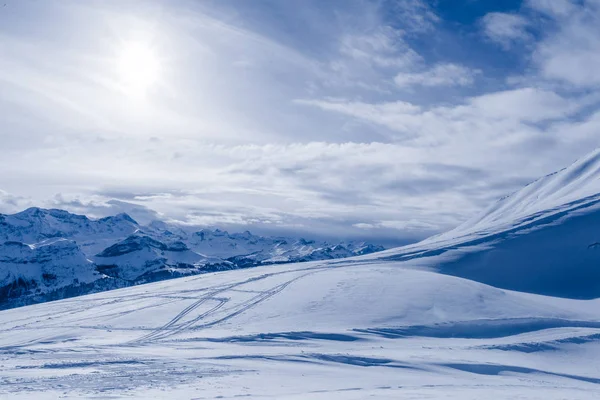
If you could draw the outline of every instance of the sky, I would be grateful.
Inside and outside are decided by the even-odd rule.
[[[97,217],[127,212],[142,222],[159,219],[186,224],[267,233],[289,233],[408,242],[450,229],[528,182],[566,166],[600,145],[600,0],[212,0],[136,1],[2,0],[0,8],[0,212],[11,213],[32,206],[60,208]]]

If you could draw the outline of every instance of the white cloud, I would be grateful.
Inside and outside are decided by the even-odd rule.
[[[30,206],[31,204],[31,200],[24,197],[15,195],[0,189],[0,213],[12,213],[20,211]]]
[[[503,65],[489,65],[475,53],[467,59],[443,57],[445,40],[464,40],[445,36],[438,17],[422,0],[373,2],[357,0],[346,6],[357,14],[345,20],[346,2],[322,2],[323,7],[345,3],[320,26],[319,35],[296,37],[273,34],[276,24],[246,20],[244,14],[226,16],[226,21],[205,15],[189,2],[190,9],[173,8],[151,24],[161,33],[157,45],[164,53],[166,74],[154,97],[134,106],[107,82],[103,67],[116,40],[127,36],[126,26],[140,18],[99,3],[64,2],[73,8],[78,34],[65,45],[55,38],[13,38],[0,28],[0,75],[0,119],[3,124],[0,169],[5,173],[1,187],[23,198],[0,192],[0,206],[14,211],[31,200],[36,205],[62,207],[95,215],[128,211],[148,220],[160,216],[188,223],[315,230],[335,234],[384,232],[396,236],[408,231],[415,236],[451,227],[482,207],[531,179],[565,165],[597,144],[600,114],[594,112],[596,94],[597,29],[579,6],[566,2],[529,1],[520,16],[500,14],[486,17],[490,36],[503,43],[512,43],[529,30],[532,34],[526,47],[534,52],[523,57],[526,71],[514,86],[505,85]],[[295,19],[318,12],[295,13],[293,2],[280,2]],[[117,30],[106,42],[93,32]],[[382,16],[383,3],[396,5]],[[485,73],[466,65],[481,65]]]
[[[570,14],[576,10],[576,6],[574,1],[570,0],[527,0],[525,4],[529,7],[543,13],[547,14],[547,15],[564,17]]]
[[[85,196],[77,195],[68,195],[58,194],[40,206],[53,208],[66,209],[74,213],[83,214],[93,218],[99,218],[116,215],[122,213],[126,213],[139,223],[144,225],[156,220],[164,219],[165,216],[143,205],[130,202],[113,199],[108,199],[104,196],[92,195]]]
[[[32,197],[45,198],[54,196],[53,188],[60,187],[64,194],[59,205],[97,212],[112,198],[156,210],[169,218],[190,223],[258,226],[267,225],[308,230],[321,224],[333,234],[343,234],[371,227],[370,232],[393,229],[417,234],[450,228],[475,211],[530,180],[571,162],[573,158],[597,144],[600,118],[596,115],[581,121],[572,121],[571,116],[579,110],[577,102],[570,103],[556,94],[532,88],[514,90],[475,97],[458,106],[420,107],[404,102],[374,104],[325,100],[302,103],[405,132],[398,143],[335,143],[319,142],[257,145],[214,145],[187,139],[172,139],[168,141],[141,141],[135,138],[110,139],[92,148],[78,142],[63,146],[58,152],[42,148],[25,156],[19,151],[6,151],[0,161],[0,169],[12,168],[17,177],[28,173],[27,160],[53,160],[33,176],[28,177]],[[112,153],[111,163],[106,163],[106,152]],[[550,125],[543,129],[534,125],[542,122]]]
[[[466,112],[476,115],[478,114],[485,118],[507,120],[517,120],[523,122],[541,122],[546,120],[561,119],[566,117],[578,111],[586,103],[584,98],[582,102],[564,98],[554,92],[535,88],[527,87],[487,94],[473,98],[468,101],[471,109]],[[460,107],[456,110],[463,110]]]
[[[450,63],[438,64],[425,71],[419,72],[403,72],[396,75],[394,82],[400,87],[407,87],[417,85],[429,87],[446,86],[467,86],[472,85],[476,77],[481,71],[472,69],[459,65]]]
[[[405,29],[409,32],[423,33],[432,30],[436,24],[440,21],[439,17],[425,1],[421,0],[394,0],[387,4],[390,8],[389,12],[393,13],[399,21],[401,21]]]
[[[501,45],[505,48],[509,48],[513,42],[521,40],[528,40],[530,37],[526,30],[529,24],[528,20],[524,17],[520,15],[494,12],[486,14],[482,20],[484,31],[488,38]]]
[[[535,135],[540,132],[529,123],[538,123],[550,120],[560,120],[573,114],[588,104],[588,99],[584,97],[578,101],[568,100],[553,92],[534,88],[521,88],[487,94],[466,99],[463,104],[452,106],[432,106],[425,108],[406,102],[369,103],[339,100],[326,101],[318,100],[302,100],[301,104],[315,106],[324,110],[338,112],[359,119],[384,126],[403,135],[394,138],[420,145],[430,145],[460,138],[482,137],[488,140],[503,136],[507,141],[510,137],[523,138],[524,133]]]
[[[145,206],[173,219],[191,223],[253,225],[269,224],[282,227],[299,226],[306,230],[323,222],[332,235],[351,232],[350,226],[357,223],[371,223],[379,229],[394,227],[382,221],[410,221],[416,214],[426,224],[442,229],[451,227],[460,221],[463,210],[476,209],[495,196],[503,194],[487,187],[506,180],[505,176],[487,179],[484,173],[458,163],[442,151],[433,159],[430,152],[395,144],[373,143],[301,143],[286,145],[207,146],[198,143],[177,141],[143,146],[131,140],[111,141],[104,145],[113,149],[113,158],[108,166],[103,156],[105,149],[85,150],[84,146],[74,146],[62,154],[52,154],[56,162],[28,180],[33,183],[31,196],[39,199],[50,198],[48,202],[39,201],[37,205],[59,207],[98,216],[123,211],[132,212],[146,209],[129,204]],[[9,153],[0,162],[0,169],[15,161],[18,153]],[[49,155],[45,149],[36,153],[35,159],[48,159]],[[63,196],[54,198],[53,187],[61,187]],[[182,157],[170,159],[168,154],[178,150]],[[92,186],[86,194],[82,189],[91,182]],[[125,203],[107,202],[112,198],[119,199]],[[117,181],[113,180],[117,170],[121,178]],[[52,181],[55,186],[41,186]],[[473,162],[465,157],[461,163]],[[158,165],[156,159],[164,160]]]
[[[417,53],[405,43],[402,32],[390,27],[383,27],[369,33],[353,34],[344,35],[341,40],[340,49],[340,53],[355,60],[383,67],[408,68],[423,60],[418,53]]]
[[[408,115],[416,115],[421,111],[420,107],[410,103],[401,101],[377,104],[339,100],[296,100],[295,103],[318,107],[325,110],[338,112],[382,125],[390,129],[403,132],[408,132],[410,128],[406,123]]]
[[[542,40],[537,44],[533,57],[544,78],[561,82],[579,88],[592,88],[600,86],[600,26],[598,22],[600,15],[600,7],[592,2],[585,2],[584,5],[576,6],[570,3],[568,12],[553,9],[552,17],[555,26],[549,33],[545,34]]]

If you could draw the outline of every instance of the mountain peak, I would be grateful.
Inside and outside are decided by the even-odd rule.
[[[134,234],[129,236],[125,239],[107,248],[95,256],[104,258],[118,256],[141,250],[145,248],[154,248],[163,251],[167,250],[168,246],[161,242],[143,234]]]
[[[129,222],[136,225],[139,225],[137,221],[132,218],[129,214],[125,213],[120,213],[113,216],[111,216],[105,217],[100,219],[100,221],[116,221],[116,222],[120,221],[124,221]]]

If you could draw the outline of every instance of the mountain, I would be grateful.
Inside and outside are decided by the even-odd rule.
[[[201,254],[209,254],[233,261],[242,260],[259,264],[265,264],[317,260],[348,257],[380,251],[385,249],[381,246],[361,242],[345,242],[334,244],[312,240],[298,239],[279,237],[266,237],[253,235],[249,231],[230,234],[226,231],[217,229],[213,231],[205,229],[191,234],[188,239],[182,238],[193,250]]]
[[[208,264],[228,264],[219,258],[210,258],[191,251],[184,242],[178,241],[169,245],[142,234],[135,234],[109,247],[94,257],[97,270],[109,276],[132,282],[141,283],[179,276],[194,274],[203,272],[202,268]]]
[[[435,256],[427,259],[437,271],[512,290],[577,299],[590,299],[600,297],[600,149],[558,172],[544,177],[513,194],[503,198],[483,212],[450,232],[436,236],[414,245],[378,253],[376,257],[383,260],[411,261],[417,265],[423,257]]]
[[[43,294],[57,291],[67,287],[76,288],[100,279],[101,275],[96,271],[93,263],[87,259],[79,247],[73,240],[59,239],[48,239],[34,245],[27,245],[20,242],[8,241],[0,245],[0,297],[6,301],[12,301],[18,303],[25,298],[35,299]]]
[[[91,219],[83,215],[73,214],[63,210],[53,209],[30,208],[19,213],[11,215],[0,214],[0,242],[11,241],[34,244],[50,238],[67,238],[77,242],[84,253],[90,256],[100,251],[118,239],[132,234],[141,228],[136,221],[126,214],[119,214],[114,216],[98,219]]]
[[[596,152],[566,169],[542,179],[507,197],[456,229],[413,245],[352,258],[265,266],[180,278],[0,312],[0,398],[120,398],[333,399],[582,399],[600,399],[600,292],[599,157]],[[288,260],[289,251],[302,254],[321,245],[312,241],[253,237],[251,233],[231,234],[219,230],[188,233],[157,224],[152,232],[138,232],[123,239],[93,257],[122,270],[145,274],[153,268],[133,268],[158,259],[168,271],[179,262],[196,263],[201,251],[215,250],[221,256],[255,265],[262,260]],[[365,247],[337,244],[306,253],[305,257],[331,258],[363,252]],[[22,245],[6,244],[30,253]]]
[[[31,208],[17,214],[0,216],[0,309],[39,302],[189,275],[269,264],[318,260],[345,257],[383,250],[381,246],[356,242],[334,244],[294,238],[256,236],[247,231],[242,233],[229,233],[220,229],[195,231],[155,220],[147,226],[142,226],[125,213],[97,220],[56,209]]]
[[[557,173],[544,177],[500,201],[454,230],[412,245],[346,259],[328,259],[373,250],[374,246],[344,243],[325,245],[311,240],[256,237],[250,233],[230,234],[222,230],[190,232],[157,222],[127,235],[93,256],[91,265],[73,240],[52,238],[40,244],[4,243],[1,262],[20,272],[1,282],[35,282],[26,291],[54,284],[45,274],[63,264],[73,266],[55,279],[59,281],[99,266],[104,278],[90,283],[143,279],[151,274],[197,268],[209,271],[205,253],[213,251],[224,264],[217,268],[236,270],[168,280],[0,312],[0,396],[26,398],[245,398],[309,399],[420,398],[475,399],[485,398],[600,399],[600,292],[599,288],[600,244],[600,153],[596,152]],[[300,256],[313,262],[258,266],[262,262],[286,261]],[[257,268],[240,269],[244,262]]]

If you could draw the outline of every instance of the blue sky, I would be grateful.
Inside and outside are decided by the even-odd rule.
[[[600,0],[536,0],[491,2],[480,0],[337,0],[73,1],[6,1],[0,11],[0,212],[13,212],[29,206],[58,207],[98,217],[127,210],[143,221],[156,217],[185,223],[269,232],[310,232],[316,235],[414,240],[452,227],[531,180],[565,166],[600,145],[600,110]]]

